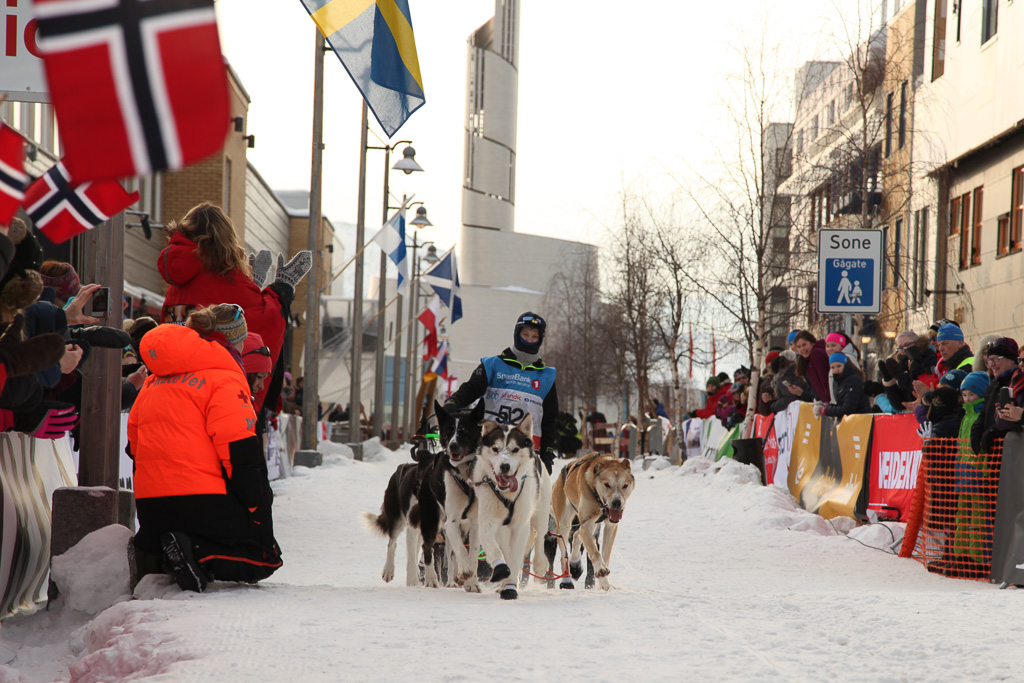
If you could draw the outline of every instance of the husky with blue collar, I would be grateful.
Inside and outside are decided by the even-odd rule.
[[[518,425],[502,425],[485,419],[481,427],[481,442],[472,474],[472,482],[477,491],[477,539],[489,558],[494,558],[491,582],[504,582],[499,595],[504,600],[517,600],[521,569],[530,540],[534,539],[534,555],[541,577],[550,569],[544,552],[543,541],[548,529],[548,520],[551,503],[551,483],[547,470],[533,448],[532,417],[528,414]],[[471,531],[470,548],[478,547]]]

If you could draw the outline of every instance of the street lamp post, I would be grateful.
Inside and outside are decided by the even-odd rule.
[[[388,256],[382,249],[380,257],[378,307],[377,320],[377,343],[375,353],[374,395],[373,408],[373,434],[382,435],[383,421],[385,349],[384,338],[386,326],[383,312],[386,305],[386,275]],[[399,145],[411,145],[411,141],[401,141],[384,147],[371,146],[367,149],[376,149],[385,151],[382,221],[382,226],[388,222],[389,198],[390,154]],[[407,146],[403,152],[403,159],[396,163],[394,168],[408,174],[423,170],[415,160],[415,151],[411,146]],[[396,430],[395,416],[391,416],[392,432]],[[397,301],[399,317],[401,310],[401,297]]]
[[[415,351],[418,345],[415,341],[416,320],[419,304],[419,287],[420,267],[417,255],[418,248],[432,243],[418,241],[418,232],[413,231],[412,257],[415,275],[412,282],[412,295],[409,315],[408,334],[408,348],[406,362],[406,378],[405,417],[408,435],[414,434],[418,428],[417,417],[418,411],[413,412],[413,405],[415,393],[413,386],[416,376],[414,359]],[[432,225],[427,216],[426,208],[421,206],[417,208],[417,216],[411,223],[415,228],[427,227]],[[430,263],[437,262],[436,250],[431,250],[432,258],[425,257]]]

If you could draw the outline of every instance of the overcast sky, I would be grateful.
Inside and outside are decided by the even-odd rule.
[[[857,1],[743,0],[710,3],[638,0],[633,3],[524,0],[521,13],[516,231],[607,244],[606,225],[615,224],[617,197],[624,185],[640,182],[661,188],[665,172],[683,170],[684,162],[707,171],[716,162],[715,141],[721,144],[728,134],[721,125],[724,76],[737,71],[735,49],[745,40],[767,30],[770,43],[781,43],[792,66],[823,55],[836,58],[822,37],[837,25],[841,11],[853,15]],[[219,0],[218,7],[223,49],[252,99],[247,130],[257,138],[249,159],[275,189],[309,188],[315,26],[298,0]],[[409,0],[427,101],[396,134],[394,141],[412,139],[425,174],[391,174],[392,193],[410,193],[426,203],[434,227],[422,235],[444,249],[457,241],[461,215],[467,36],[494,14],[494,2],[487,0]],[[324,212],[335,221],[356,222],[360,95],[336,57],[329,53],[325,63]],[[380,225],[383,152],[369,152],[366,220],[368,232]]]

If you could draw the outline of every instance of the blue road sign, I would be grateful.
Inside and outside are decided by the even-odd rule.
[[[817,303],[819,313],[880,313],[881,270],[883,249],[882,233],[878,230],[837,230],[819,230],[818,254],[819,258],[818,291]]]

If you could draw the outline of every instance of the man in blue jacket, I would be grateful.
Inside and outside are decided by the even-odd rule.
[[[532,415],[534,446],[550,473],[557,448],[558,438],[557,430],[558,402],[555,384],[556,369],[545,364],[539,355],[546,328],[545,320],[531,311],[519,316],[515,325],[513,346],[504,350],[500,355],[483,358],[470,377],[445,403],[445,410],[462,410],[482,397],[485,407],[485,419],[506,424],[519,424],[528,415]]]

